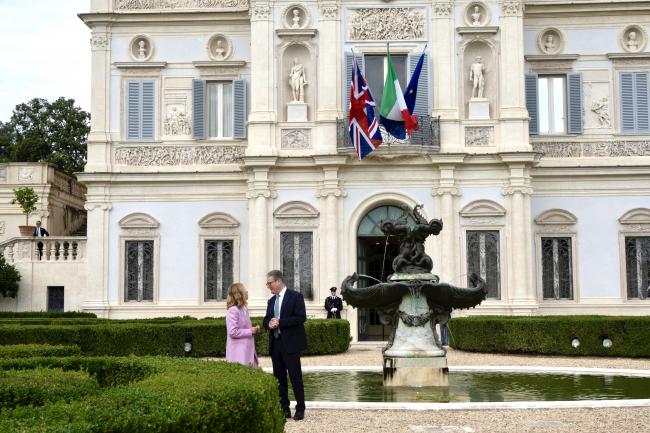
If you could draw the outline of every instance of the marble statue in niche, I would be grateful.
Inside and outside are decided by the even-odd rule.
[[[145,60],[147,56],[147,45],[145,40],[140,40],[138,43],[138,59],[141,60]]]
[[[215,44],[214,53],[215,54],[215,58],[219,60],[223,60],[225,58],[226,54],[226,47],[224,47],[224,43],[222,39],[218,39]]]
[[[548,53],[554,53],[556,50],[557,45],[554,39],[554,35],[552,34],[547,34],[545,38],[544,45],[544,50]]]
[[[481,10],[480,6],[476,5],[475,7],[474,5],[474,11],[471,15],[472,19],[472,24],[473,26],[477,26],[481,25]]]
[[[300,27],[300,9],[296,8],[292,10],[293,17],[292,18],[292,24],[291,28],[295,29],[299,29]]]
[[[293,64],[290,71],[289,76],[289,83],[292,89],[292,94],[293,98],[292,102],[299,102],[304,103],[304,88],[308,83],[306,79],[305,69],[303,65],[299,62],[297,57],[293,59]]]
[[[476,56],[473,62],[470,67],[469,78],[473,85],[472,92],[472,99],[476,98],[480,99],[484,98],[484,93],[485,79],[484,77],[485,67],[482,61],[482,56]]]
[[[639,48],[639,42],[636,31],[633,30],[629,32],[627,37],[626,46],[629,51],[637,51]]]

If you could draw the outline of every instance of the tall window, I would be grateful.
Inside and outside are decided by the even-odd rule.
[[[227,289],[233,282],[233,244],[233,240],[205,240],[205,300],[225,300],[227,296]]]
[[[365,76],[369,87],[371,91],[377,107],[381,107],[381,99],[388,67],[387,56],[383,55],[364,55],[365,69]],[[407,84],[407,55],[390,55],[403,92],[406,88]]]
[[[566,76],[541,76],[538,78],[539,130],[539,134],[562,134],[566,132],[566,120],[565,116],[566,110]]]
[[[233,107],[232,82],[207,82],[207,105],[208,137],[232,137],[233,123]]]
[[[155,136],[155,82],[152,80],[130,80],[126,82],[126,115],[125,123],[127,140],[152,140]]]
[[[650,115],[648,77],[648,72],[626,72],[620,74],[621,128],[622,132],[648,132],[650,129]]]
[[[467,265],[468,285],[471,274],[475,273],[487,282],[488,292],[488,298],[500,299],[500,271],[499,230],[481,231],[468,230],[466,235],[467,257]]]
[[[125,267],[125,301],[153,301],[154,274],[154,240],[127,241],[125,243]]]
[[[628,299],[647,299],[650,288],[650,237],[625,237],[626,278],[627,284],[627,293]]]
[[[309,232],[281,232],[281,255],[282,271],[285,277],[287,286],[303,294],[306,299],[313,299],[313,233]]]
[[[571,238],[549,237],[541,237],[542,267],[542,277],[543,295],[544,299],[573,299],[572,251]]]

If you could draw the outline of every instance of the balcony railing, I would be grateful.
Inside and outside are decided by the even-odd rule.
[[[440,116],[434,117],[423,115],[418,115],[418,121],[420,128],[418,131],[414,131],[412,135],[403,140],[397,139],[386,132],[382,125],[380,127],[384,145],[414,146],[430,152],[440,152]],[[337,119],[337,148],[344,149],[353,147],[348,131],[348,119]]]
[[[8,263],[12,264],[18,262],[77,262],[85,260],[86,250],[86,237],[47,237],[43,238],[25,237],[16,237],[0,244],[0,250]]]

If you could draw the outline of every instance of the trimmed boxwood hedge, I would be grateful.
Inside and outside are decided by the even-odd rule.
[[[65,346],[61,345],[35,344],[20,344],[18,345],[12,345],[0,346],[0,359],[5,358],[22,358],[42,356],[66,356],[79,355],[82,353],[77,345],[69,345]]]
[[[79,312],[74,311],[72,312],[59,312],[37,311],[18,312],[8,311],[0,311],[0,318],[69,318],[94,318],[98,317],[93,313]]]
[[[40,374],[39,367],[58,368],[66,371],[84,370],[95,376],[103,387],[98,394],[91,390],[82,398],[69,400],[63,395],[56,401],[44,401],[42,406],[19,406],[14,409],[4,409],[0,418],[0,432],[43,433],[81,432],[94,433],[157,433],[224,432],[235,433],[262,432],[279,433],[284,430],[285,419],[280,408],[275,378],[262,370],[231,363],[157,357],[129,358],[113,357],[69,357],[65,358],[40,358],[0,360],[0,370],[33,370],[22,374]],[[102,381],[101,377],[121,377],[118,381]],[[57,386],[57,381],[51,385],[45,382],[40,385],[46,388]],[[55,392],[51,392],[52,399],[57,400]]]
[[[650,316],[628,316],[622,317],[608,316],[474,316],[474,317],[454,318],[449,322],[451,347],[458,349],[477,352],[530,353],[550,355],[582,355],[601,356],[650,357]],[[607,337],[614,344],[609,348],[604,348],[603,341]],[[573,348],[571,342],[576,337],[580,343],[579,348]]]
[[[184,342],[192,342],[191,357],[225,356],[226,334],[225,318],[196,320],[180,318],[169,322],[164,320],[154,321],[147,320],[121,321],[100,320],[90,322],[86,319],[79,319],[80,323],[75,323],[73,319],[63,319],[60,325],[55,320],[50,323],[25,325],[22,321],[0,321],[0,345],[31,344],[78,345],[84,354],[122,356],[131,354],[140,355],[157,355],[184,356]],[[305,323],[308,345],[305,355],[340,353],[348,350],[350,339],[350,324],[345,320],[323,319],[310,319]],[[268,352],[268,333],[264,329],[256,338],[256,346],[258,354],[263,355]],[[253,323],[261,325],[262,318],[253,318]]]

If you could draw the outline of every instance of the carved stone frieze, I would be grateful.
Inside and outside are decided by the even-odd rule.
[[[551,234],[549,233],[558,234],[568,234],[575,233],[575,226],[567,224],[546,224],[544,225],[538,225],[537,232],[541,234]]]
[[[433,8],[434,16],[437,17],[450,17],[453,9],[453,7],[451,2],[437,2],[439,3],[434,3]]]
[[[238,146],[135,146],[131,147],[121,147],[116,149],[114,155],[114,162],[119,165],[136,166],[172,166],[195,165],[232,164],[239,164],[244,156],[244,147]]]
[[[523,0],[504,0],[502,4],[502,11],[503,15],[508,16],[522,16],[524,9]]]
[[[307,128],[301,128],[299,129],[283,129],[281,132],[281,149],[307,149],[311,148],[311,130]]]
[[[519,193],[525,195],[529,195],[533,193],[533,188],[523,185],[510,185],[503,188],[502,189],[502,195],[506,196],[509,195],[513,195],[517,193]]]
[[[24,167],[19,169],[18,178],[19,182],[25,182],[30,181],[33,179],[34,169],[33,167]]]
[[[282,218],[281,223],[275,225],[280,225],[283,227],[316,227],[320,224],[318,218]]]
[[[92,35],[91,39],[90,40],[91,50],[95,50],[104,49],[108,48],[109,38],[105,35]]]
[[[482,226],[500,226],[504,225],[504,217],[461,217],[461,225]]]
[[[321,20],[336,20],[338,17],[339,7],[335,4],[324,4],[320,6],[320,16]]]
[[[465,146],[491,146],[494,142],[494,128],[491,126],[481,126],[477,127],[465,127]]]
[[[625,232],[646,233],[650,233],[650,224],[626,224],[623,226]]]
[[[267,4],[254,4],[250,10],[250,14],[253,20],[265,20],[269,19],[271,12],[271,7]]]
[[[545,157],[550,158],[595,157],[619,157],[642,156],[650,156],[650,141],[610,141],[606,142],[582,142],[578,143],[568,142],[544,142],[532,143],[533,150],[537,152],[543,153]]]
[[[362,8],[350,10],[348,25],[348,38],[351,40],[415,40],[422,39],[425,35],[425,14],[423,9],[415,8]]]
[[[242,9],[244,10],[248,8],[248,0],[114,0],[114,7],[115,11],[146,10],[201,9]]]

